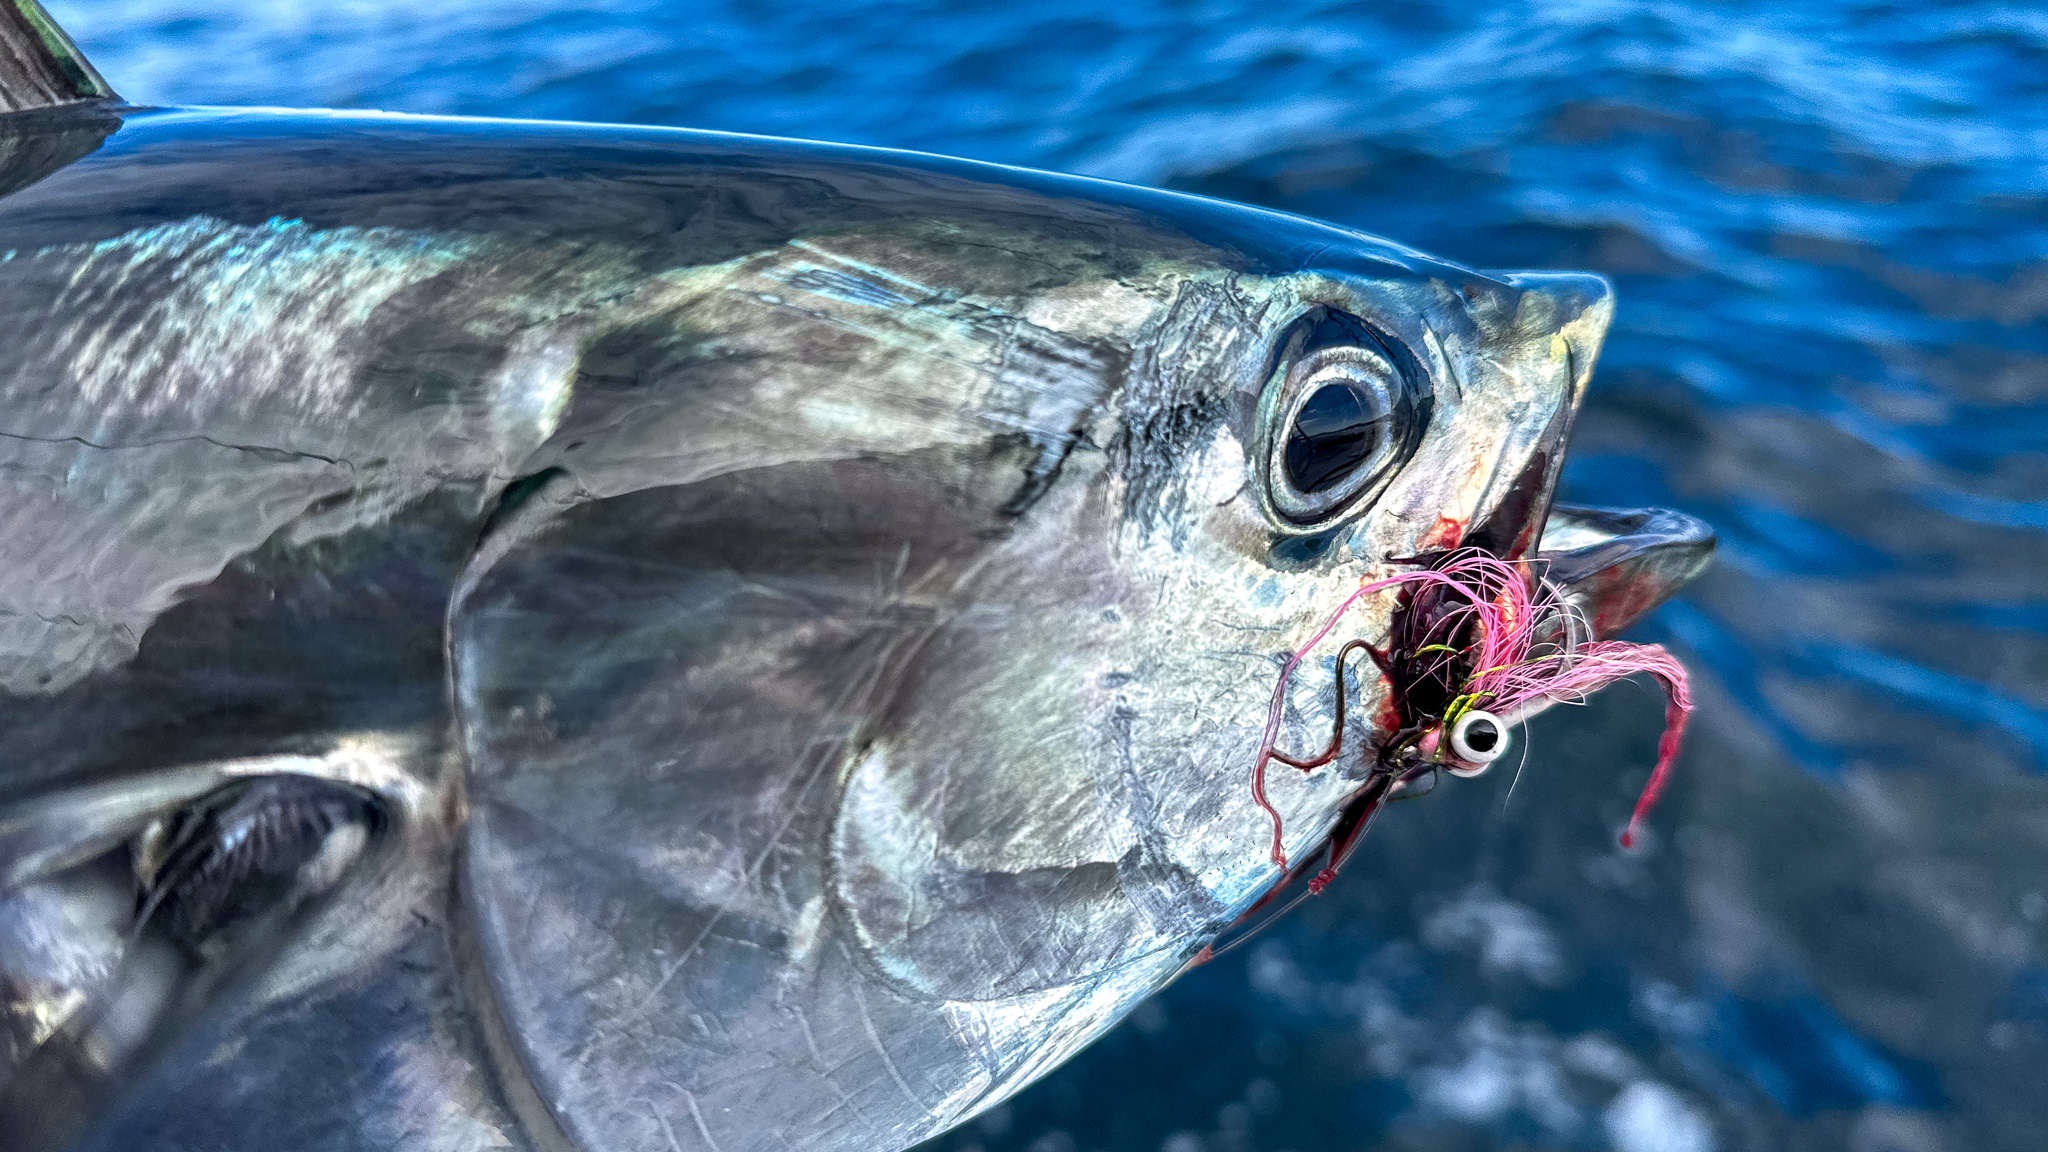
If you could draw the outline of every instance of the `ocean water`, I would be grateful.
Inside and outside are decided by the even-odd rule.
[[[1331,218],[1483,267],[1597,269],[1617,282],[1620,314],[1578,431],[1565,494],[1588,503],[1674,505],[1721,529],[1721,561],[1690,593],[1638,628],[1689,660],[1701,706],[1649,850],[1622,856],[1612,841],[1651,760],[1661,711],[1650,691],[1621,688],[1535,723],[1526,764],[1389,811],[1338,885],[1254,944],[1186,977],[1099,1044],[1007,1106],[930,1145],[930,1152],[1305,1152],[1611,1148],[1626,1152],[1792,1149],[1915,1152],[2048,1148],[2048,38],[2048,10],[2017,5],[1643,0],[1378,4],[1179,2],[969,4],[458,0],[54,0],[49,8],[131,101],[349,107],[683,125],[907,147],[1168,186]]]

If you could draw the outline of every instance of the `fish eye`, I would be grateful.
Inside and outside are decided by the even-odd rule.
[[[1402,362],[1411,360],[1356,318],[1322,308],[1299,321],[1293,329],[1276,372],[1269,486],[1273,510],[1291,526],[1319,530],[1338,518],[1362,510],[1408,458],[1420,436],[1428,404]]]
[[[1464,712],[1453,726],[1449,738],[1449,752],[1468,767],[1464,771],[1452,770],[1460,775],[1476,776],[1506,752],[1511,742],[1511,732],[1499,718],[1488,712],[1475,709]]]

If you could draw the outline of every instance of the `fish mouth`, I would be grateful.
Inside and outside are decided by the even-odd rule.
[[[1485,631],[1470,613],[1474,595],[1505,596],[1506,582],[1525,586],[1532,638],[1516,646],[1517,660],[1535,652],[1566,651],[1579,642],[1610,640],[1679,591],[1710,564],[1717,539],[1705,522],[1677,511],[1653,508],[1608,508],[1553,501],[1575,413],[1569,404],[1560,407],[1540,432],[1523,466],[1485,517],[1473,523],[1452,548],[1418,556],[1409,561],[1437,571],[1492,564],[1494,575],[1480,577],[1477,585],[1426,582],[1404,590],[1381,665],[1395,693],[1395,714],[1382,749],[1382,762],[1402,759],[1416,737],[1433,747],[1431,734],[1472,704],[1467,694],[1487,663],[1481,657],[1499,658],[1505,651],[1483,642]]]
[[[1507,499],[1457,550],[1413,559],[1441,571],[1477,554],[1518,585],[1548,588],[1543,610],[1562,627],[1538,643],[1552,651],[1572,644],[1573,619],[1585,626],[1578,640],[1608,640],[1674,595],[1710,564],[1717,541],[1708,524],[1685,513],[1660,508],[1608,508],[1551,501],[1561,438],[1552,439],[1525,470]],[[1385,804],[1440,768],[1457,776],[1479,775],[1485,765],[1463,764],[1443,754],[1444,731],[1470,697],[1460,700],[1461,687],[1476,670],[1437,658],[1419,660],[1427,650],[1475,647],[1470,623],[1457,623],[1460,604],[1472,606],[1476,598],[1424,584],[1404,591],[1385,653],[1354,640],[1372,654],[1393,694],[1368,772],[1319,846],[1328,856],[1304,889],[1263,917],[1259,914],[1314,865],[1314,853],[1290,864],[1281,849],[1281,819],[1266,803],[1262,776],[1268,757],[1307,771],[1336,757],[1343,745],[1343,663],[1350,646],[1338,652],[1336,734],[1323,756],[1299,761],[1272,750],[1272,722],[1254,774],[1254,795],[1274,819],[1273,859],[1283,870],[1282,879],[1190,964],[1203,963],[1254,936],[1268,923],[1329,884]],[[1689,708],[1679,668],[1657,771],[1662,774],[1676,746],[1675,714]],[[1550,701],[1540,699],[1498,719],[1503,727],[1528,718]],[[1621,843],[1632,844],[1633,829],[1657,791],[1655,775]],[[1653,662],[1638,662],[1632,671],[1658,671]],[[1663,654],[1656,646],[1618,645]]]
[[[1708,566],[1717,542],[1711,527],[1695,517],[1667,509],[1623,509],[1550,502],[1556,456],[1532,462],[1505,506],[1511,520],[1497,514],[1458,550],[1418,558],[1440,574],[1468,581],[1450,586],[1425,580],[1404,591],[1385,653],[1370,649],[1394,692],[1373,770],[1352,797],[1327,838],[1328,863],[1309,884],[1306,895],[1327,886],[1384,802],[1440,767],[1457,776],[1479,775],[1485,763],[1463,763],[1442,744],[1458,744],[1450,723],[1477,706],[1473,688],[1483,668],[1473,666],[1472,656],[1485,648],[1475,607],[1513,586],[1522,590],[1518,608],[1492,617],[1494,627],[1522,619],[1531,632],[1519,652],[1549,652],[1536,663],[1573,651],[1580,641],[1607,641],[1669,598]],[[1635,672],[1654,672],[1667,681],[1671,695],[1665,744],[1660,745],[1659,775],[1668,767],[1685,710],[1689,710],[1683,672],[1658,645],[1606,645],[1645,654],[1598,676],[1602,682]],[[1524,700],[1494,720],[1503,731],[1556,701],[1552,696]],[[1655,776],[1622,841],[1626,844],[1657,788]],[[1571,695],[1598,683],[1554,681]],[[1342,711],[1338,712],[1338,732],[1326,759],[1342,745]],[[1284,867],[1276,818],[1274,857]],[[1505,544],[1506,557],[1482,547],[1486,543]],[[1314,763],[1284,759],[1296,768]],[[1485,582],[1489,565],[1496,583]]]
[[[1382,719],[1380,767],[1390,770],[1422,759],[1444,762],[1440,738],[1468,710],[1505,727],[1532,716],[1558,699],[1577,697],[1582,688],[1566,676],[1583,644],[1610,640],[1677,592],[1711,562],[1715,533],[1699,519],[1667,509],[1623,509],[1550,503],[1543,488],[1519,489],[1507,504],[1520,522],[1503,525],[1499,513],[1474,536],[1503,548],[1471,544],[1414,558],[1420,568],[1386,582],[1407,581],[1380,664],[1392,691],[1393,712]],[[1489,760],[1450,769],[1456,774],[1478,775]],[[1538,475],[1548,464],[1538,461],[1524,475]],[[1544,506],[1540,522],[1529,516],[1540,500]]]
[[[1534,490],[1543,503],[1542,518],[1502,528],[1499,512],[1460,548],[1416,558],[1416,562],[1447,579],[1417,583],[1403,592],[1382,664],[1396,696],[1395,716],[1382,747],[1382,764],[1402,761],[1415,743],[1434,755],[1434,733],[1480,702],[1471,695],[1485,670],[1500,661],[1555,660],[1584,642],[1610,640],[1673,595],[1709,565],[1716,542],[1712,529],[1695,517],[1665,509],[1620,509],[1548,502],[1546,492]],[[1546,706],[1539,698],[1502,719],[1512,723]],[[1526,496],[1510,511],[1527,517],[1535,502]],[[1484,623],[1473,611],[1483,604],[1501,614]],[[1504,643],[1490,634],[1524,632],[1524,639]],[[1500,550],[1469,542],[1475,538],[1488,543],[1507,542]]]

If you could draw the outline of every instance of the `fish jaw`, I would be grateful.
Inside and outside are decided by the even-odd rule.
[[[1571,504],[1554,505],[1544,527],[1542,550],[1536,554],[1545,576],[1562,587],[1596,639],[1611,639],[1682,589],[1711,564],[1717,541],[1711,526],[1685,513],[1659,508],[1618,509]]]

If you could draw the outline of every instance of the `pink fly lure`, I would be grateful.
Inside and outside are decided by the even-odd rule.
[[[1272,860],[1285,868],[1282,819],[1267,797],[1266,769],[1275,752],[1290,679],[1300,662],[1328,636],[1358,599],[1396,587],[1408,595],[1400,612],[1415,612],[1427,596],[1435,608],[1419,639],[1460,641],[1423,643],[1408,652],[1373,653],[1384,674],[1401,667],[1410,683],[1426,677],[1450,688],[1448,703],[1436,712],[1410,716],[1403,683],[1391,684],[1402,722],[1381,753],[1383,763],[1411,749],[1421,749],[1441,763],[1446,755],[1439,737],[1467,711],[1482,706],[1510,725],[1553,703],[1582,701],[1587,694],[1614,681],[1645,672],[1662,681],[1667,697],[1665,725],[1654,770],[1637,801],[1620,843],[1632,848],[1642,823],[1665,786],[1692,705],[1685,668],[1661,645],[1585,639],[1590,630],[1556,585],[1539,576],[1540,562],[1508,561],[1468,548],[1441,556],[1430,566],[1362,583],[1283,665],[1252,774],[1253,799],[1273,822]]]

